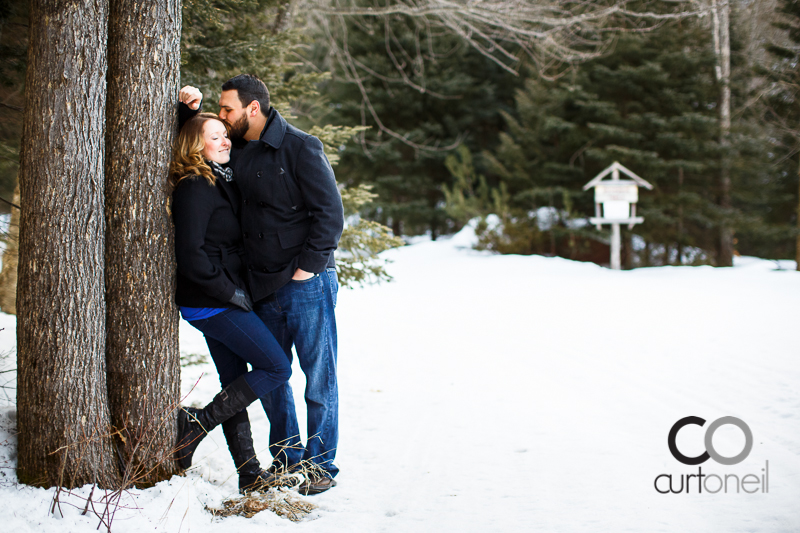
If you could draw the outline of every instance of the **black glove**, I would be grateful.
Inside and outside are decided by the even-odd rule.
[[[253,309],[253,304],[250,298],[247,294],[243,289],[237,288],[234,294],[228,302],[231,303],[239,307],[247,312],[251,312]]]

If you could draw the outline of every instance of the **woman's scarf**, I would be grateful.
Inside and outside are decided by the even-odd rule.
[[[213,172],[224,179],[228,182],[233,181],[233,170],[227,167],[223,167],[217,163],[213,161],[207,161],[211,168]]]

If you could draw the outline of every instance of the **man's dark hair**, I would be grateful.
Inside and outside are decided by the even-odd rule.
[[[261,112],[264,116],[268,116],[270,105],[270,97],[269,92],[264,82],[254,75],[246,74],[240,74],[230,79],[222,85],[222,91],[236,90],[240,101],[244,108],[254,100],[259,102]]]

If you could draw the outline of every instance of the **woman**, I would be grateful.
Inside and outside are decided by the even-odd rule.
[[[252,310],[252,303],[246,291],[242,269],[242,235],[237,216],[239,196],[231,171],[221,166],[229,162],[231,145],[226,125],[214,114],[200,113],[183,126],[176,141],[170,172],[177,266],[176,300],[184,319],[203,333],[218,372],[223,389],[204,409],[180,408],[178,415],[178,441],[176,460],[181,468],[189,468],[196,446],[214,427],[221,424],[239,475],[240,492],[256,490],[270,485],[275,477],[261,468],[256,458],[246,408],[251,403],[287,381],[291,373],[290,362],[269,330]],[[248,373],[247,362],[253,368]]]

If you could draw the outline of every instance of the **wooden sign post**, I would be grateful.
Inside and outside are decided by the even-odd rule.
[[[611,241],[611,255],[610,260],[611,268],[617,270],[621,269],[621,241],[620,224],[627,224],[630,230],[635,224],[644,222],[643,217],[636,217],[636,204],[638,200],[638,185],[652,190],[653,186],[619,163],[614,162],[584,186],[583,191],[595,187],[595,217],[590,218],[590,223],[594,224],[600,230],[602,224],[610,224],[612,228]],[[620,180],[620,172],[631,178],[630,180]]]

